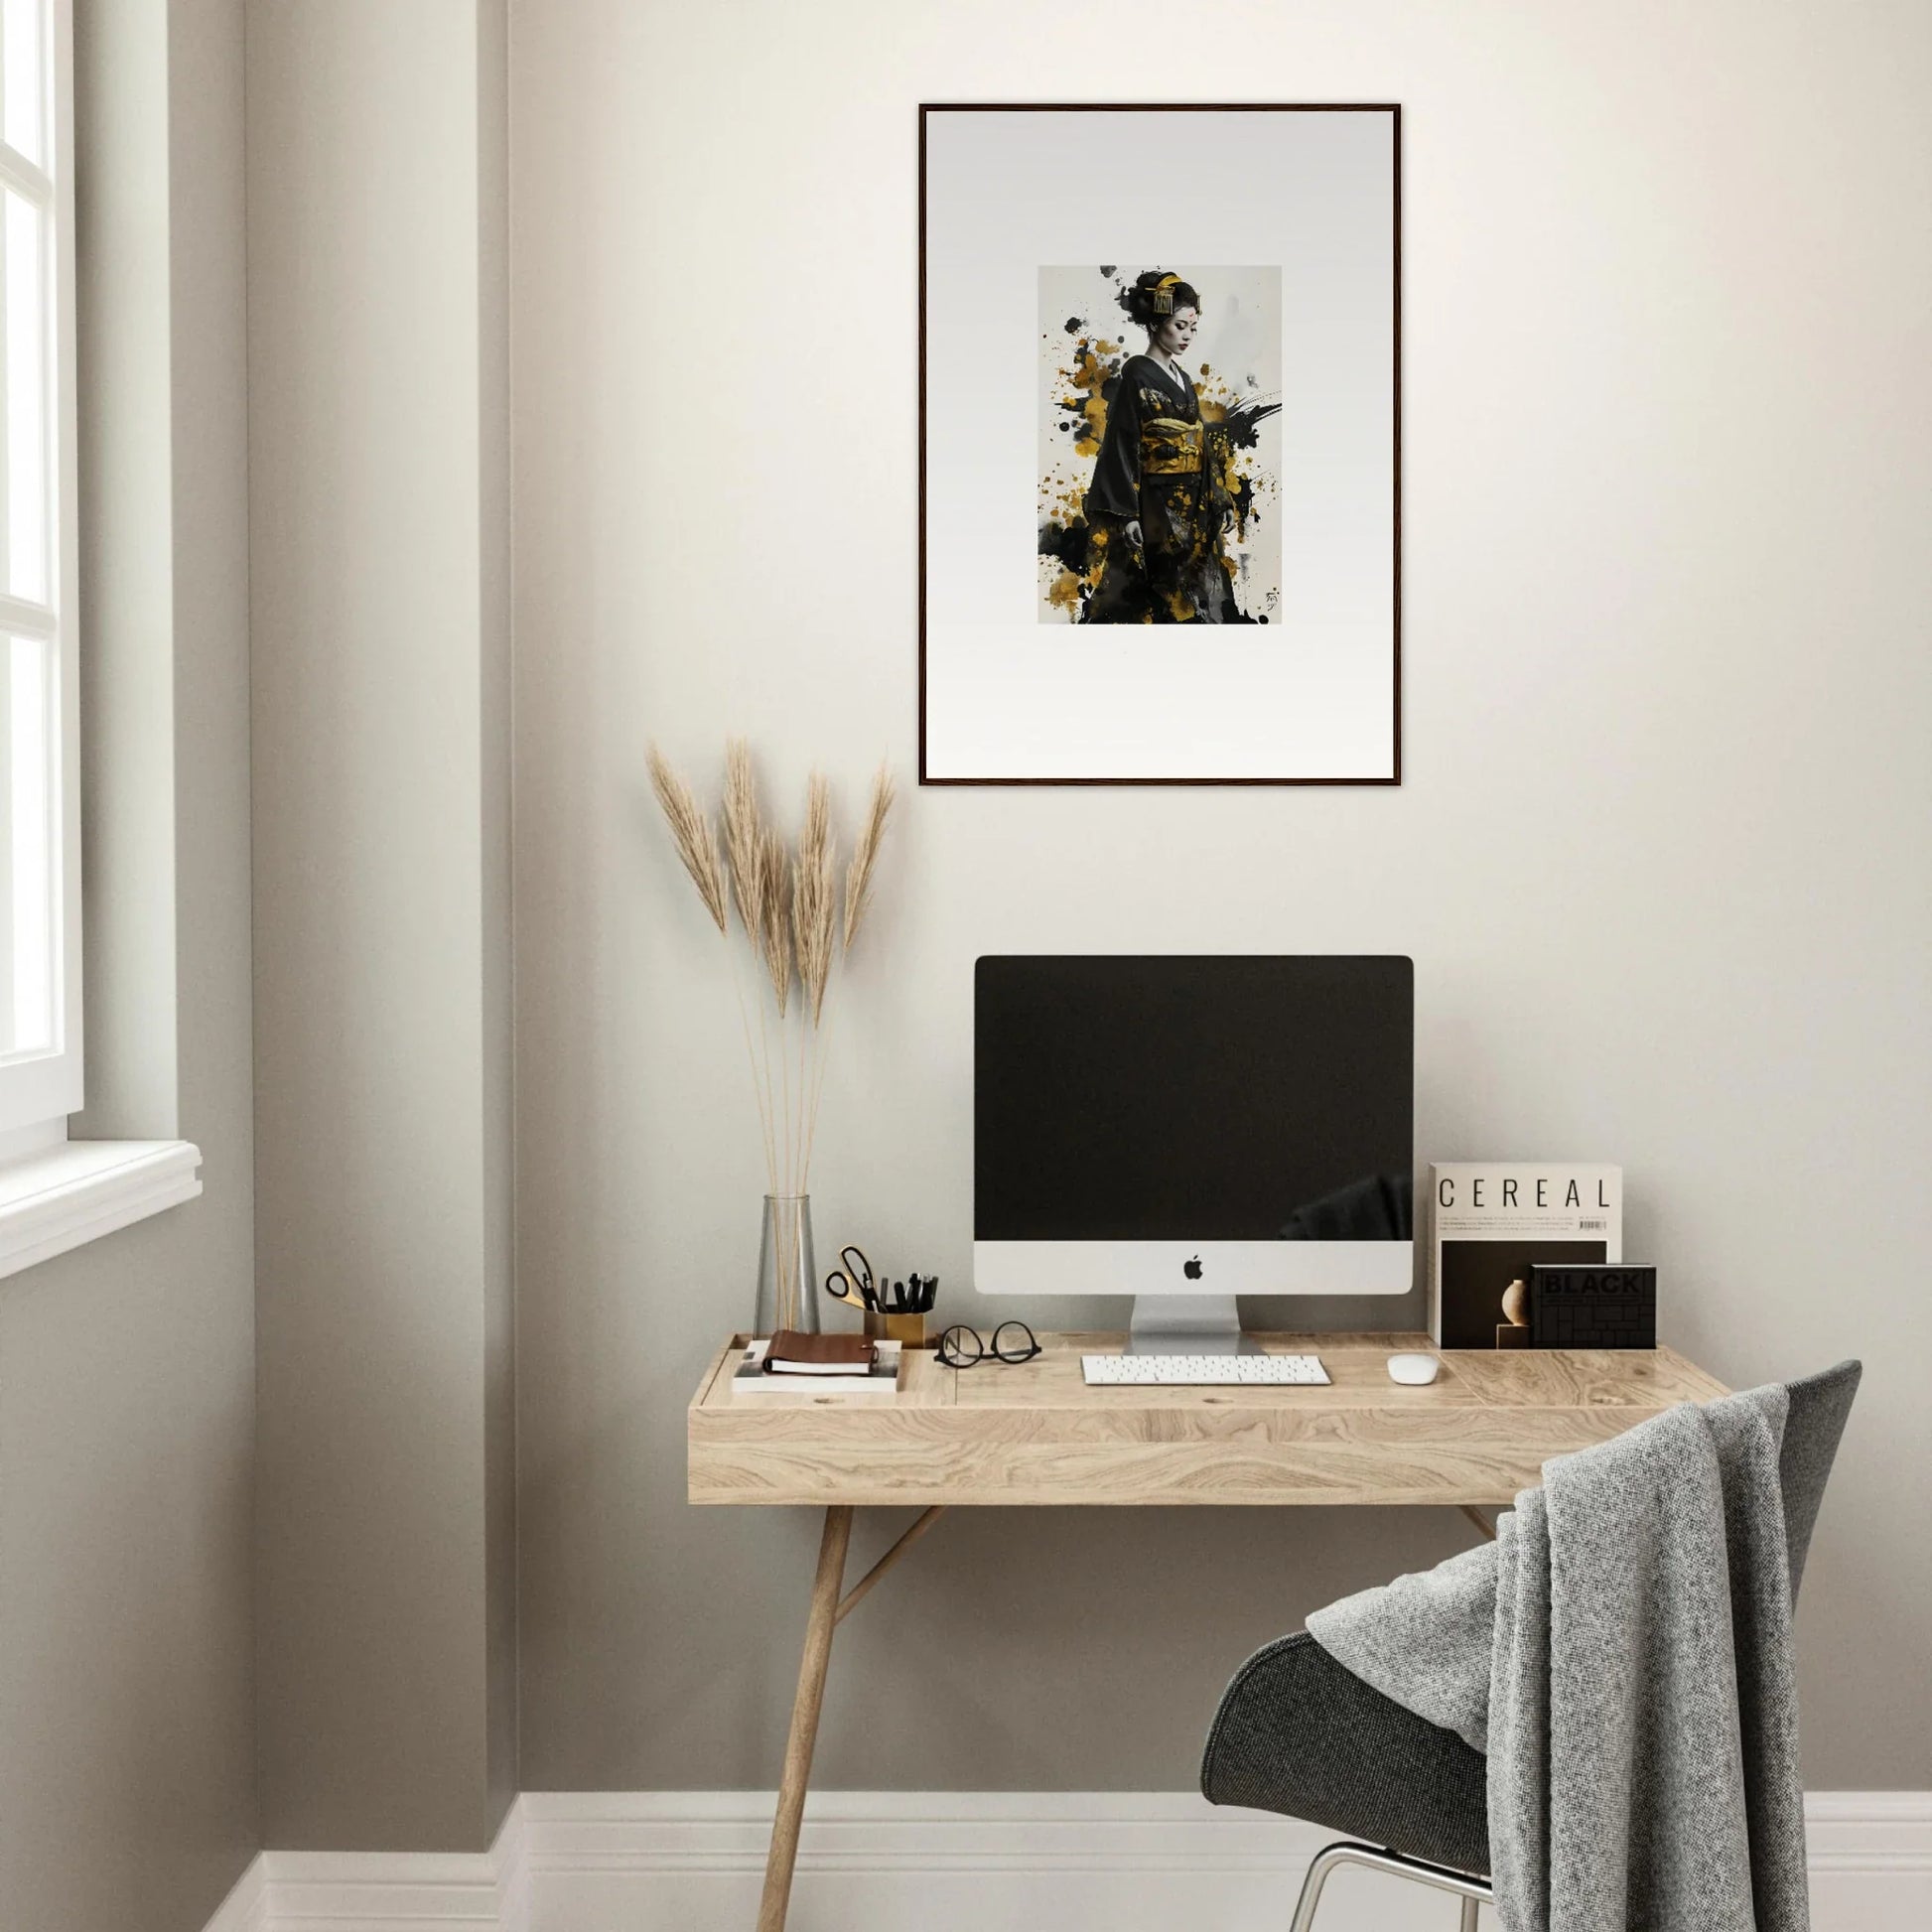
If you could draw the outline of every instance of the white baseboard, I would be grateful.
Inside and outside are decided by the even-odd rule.
[[[809,1800],[794,1888],[789,1932],[973,1932],[1050,1924],[1060,1932],[1165,1932],[1176,1925],[1212,1923],[1219,1932],[1279,1932],[1311,1855],[1337,1834],[1293,1820],[1211,1807],[1193,1793],[824,1793]],[[503,1932],[739,1932],[755,1919],[771,1811],[771,1793],[527,1793],[515,1804],[492,1850],[475,1854],[262,1854],[207,1932],[422,1932],[433,1926]],[[1919,1932],[1932,1922],[1932,1793],[1812,1793],[1807,1800],[1814,1932]],[[1343,1869],[1324,1894],[1321,1932],[1442,1932],[1442,1898],[1372,1872]]]
[[[206,1928],[206,1932],[269,1932],[266,1908],[266,1858],[258,1854],[250,1863]]]
[[[468,1927],[473,1932],[527,1932],[532,1922],[523,1807],[520,1800],[511,1810],[491,1850],[479,1853],[356,1853],[267,1852],[257,1856],[208,1925],[206,1932],[422,1932],[425,1927]]]

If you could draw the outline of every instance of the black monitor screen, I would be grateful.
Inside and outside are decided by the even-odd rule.
[[[1413,1102],[1413,966],[1408,958],[1386,956],[983,956],[976,965],[975,1239],[984,1240],[1381,1240],[1410,1238]]]

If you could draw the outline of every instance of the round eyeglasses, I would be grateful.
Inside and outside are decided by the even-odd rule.
[[[990,1348],[976,1329],[964,1324],[951,1325],[940,1334],[937,1344],[937,1355],[942,1364],[958,1369],[968,1368],[988,1359],[1014,1364],[1030,1360],[1043,1352],[1029,1324],[1016,1319],[1003,1322],[994,1330]]]

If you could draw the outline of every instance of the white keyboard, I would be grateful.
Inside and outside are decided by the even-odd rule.
[[[1330,1379],[1317,1357],[1304,1354],[1085,1354],[1082,1358],[1086,1385],[1129,1386],[1247,1386],[1327,1385]]]

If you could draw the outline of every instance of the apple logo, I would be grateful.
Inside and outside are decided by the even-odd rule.
[[[1183,1265],[1183,1275],[1190,1280],[1198,1280],[1202,1278],[1203,1271],[1200,1259],[1197,1255],[1187,1260]]]

